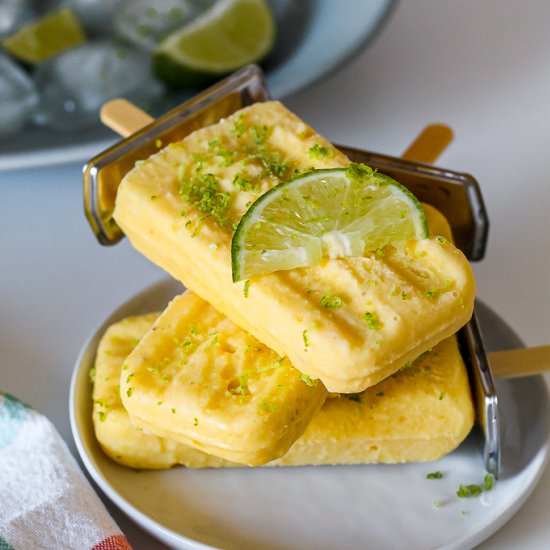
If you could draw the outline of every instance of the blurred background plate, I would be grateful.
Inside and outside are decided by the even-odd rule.
[[[264,64],[269,89],[275,99],[283,99],[342,67],[344,62],[363,48],[389,14],[396,0],[346,0],[340,3],[329,0],[270,0],[278,25],[278,38],[274,49]],[[87,160],[111,144],[117,137],[99,124],[82,130],[60,132],[38,127],[29,126],[14,136],[0,141],[0,170],[32,167]],[[166,110],[190,96],[192,92],[179,94],[167,100]]]

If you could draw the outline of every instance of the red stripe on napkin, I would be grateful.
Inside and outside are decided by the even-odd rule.
[[[116,535],[110,536],[100,542],[90,550],[132,550],[131,546],[124,535],[120,534],[121,535]]]

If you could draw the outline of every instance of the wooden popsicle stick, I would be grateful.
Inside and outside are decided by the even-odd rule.
[[[506,378],[526,376],[540,374],[546,372],[550,372],[550,346],[539,346],[541,347],[521,348],[510,350],[488,353],[488,357],[491,369],[495,377],[500,378]]]
[[[453,140],[453,131],[449,126],[442,124],[432,124],[425,127],[422,131],[409,146],[401,156],[403,159],[423,163],[434,163],[441,154]]]
[[[140,130],[149,124],[154,120],[151,116],[132,103],[124,99],[113,99],[103,105],[100,111],[100,118],[103,124],[110,128],[121,136],[126,137]]]

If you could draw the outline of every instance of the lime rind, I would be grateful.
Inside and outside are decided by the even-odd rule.
[[[326,169],[314,170],[276,186],[257,199],[243,216],[234,234],[232,242],[232,273],[234,282],[256,275],[319,264],[323,257],[334,258],[349,256],[361,256],[366,252],[375,250],[393,242],[427,238],[429,233],[426,215],[418,199],[406,188],[391,178],[365,167],[358,177],[346,169]],[[365,165],[350,165],[354,167]]]

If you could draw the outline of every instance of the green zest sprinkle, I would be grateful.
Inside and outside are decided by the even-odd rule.
[[[259,192],[260,188],[258,184],[253,183],[246,179],[240,174],[236,174],[233,180],[233,184],[241,191],[246,191]]]
[[[353,393],[345,395],[347,396],[345,397],[350,400],[358,403],[362,403],[362,393]]]
[[[96,375],[96,371],[95,367],[94,367],[90,369],[89,374],[89,379],[92,383],[95,381]]]
[[[370,179],[375,172],[372,168],[362,163],[351,163],[346,170],[346,176],[352,181],[358,183],[362,183],[366,179]]]
[[[133,388],[131,387],[130,386],[127,390],[126,395],[127,393],[127,397],[131,397],[131,396],[133,392]]]
[[[161,139],[156,139],[155,144],[155,145],[157,148],[161,148],[163,144]]]
[[[343,304],[343,300],[340,296],[329,294],[325,294],[320,301],[320,305],[325,308],[330,309],[336,309],[340,308]]]
[[[267,402],[263,400],[262,399],[259,403],[259,407],[265,411],[268,412],[275,412],[277,409],[277,405],[273,403]]]
[[[367,310],[363,316],[363,317],[367,322],[367,323],[369,330],[378,330],[381,326],[380,322],[376,313],[368,312]]]
[[[429,298],[433,299],[437,296],[437,292],[434,290],[427,290],[426,292],[426,296]]]
[[[308,151],[310,157],[314,159],[320,160],[324,160],[333,156],[333,152],[332,148],[328,147],[315,143]]]
[[[280,179],[284,178],[290,167],[289,163],[285,161],[282,161],[281,154],[276,151],[272,151],[265,149],[261,149],[261,150],[253,152],[249,158],[249,160],[256,160],[266,169],[267,173],[261,174],[261,177],[265,177],[266,175],[270,174]]]
[[[302,332],[302,336],[304,344],[306,348],[309,347],[309,340],[307,334],[307,332],[309,331],[305,330]]]
[[[489,491],[493,488],[494,480],[494,476],[491,474],[487,473],[484,477],[483,483],[483,487],[485,491]]]
[[[245,298],[248,298],[249,294],[250,280],[246,280],[244,283],[243,290],[243,294]]]
[[[197,426],[199,422],[197,417],[194,417],[193,424],[195,426]]]
[[[475,484],[466,485],[460,484],[459,488],[456,495],[460,498],[467,498],[476,497],[480,495],[483,491],[483,486]]]
[[[176,409],[175,408],[171,408],[172,415],[173,414],[177,413],[176,412]]]
[[[191,353],[197,348],[197,344],[188,340],[187,340],[183,343],[182,348],[182,350],[185,355],[189,355]]]
[[[255,125],[251,127],[252,139],[256,145],[260,146],[264,144],[266,140],[268,131],[268,127],[264,125],[262,126]]]
[[[98,412],[98,417],[100,421],[100,422],[104,422],[106,417],[105,412],[101,411]]]
[[[216,138],[208,143],[209,150],[211,150],[215,155],[222,157],[224,166],[231,166],[235,161],[235,151],[228,150],[222,145],[220,139]]]
[[[269,371],[280,367],[281,366],[284,359],[284,357],[280,357],[272,363],[268,365],[261,367],[259,367],[255,370],[259,373]]]
[[[317,380],[312,380],[310,376],[304,373],[300,373],[300,380],[310,387],[315,387],[317,384]]]
[[[436,472],[428,473],[426,476],[427,479],[439,479],[443,478],[443,473],[440,471],[434,471]]]
[[[439,243],[443,244],[447,242],[447,239],[441,236],[437,236],[439,237],[436,237],[436,239]]]
[[[239,384],[237,387],[229,389],[230,393],[237,395],[249,395],[250,391],[247,382],[250,375],[248,371],[238,377]]]
[[[220,191],[218,178],[212,174],[203,174],[182,182],[180,190],[180,194],[184,200],[194,205],[202,212],[206,213],[211,216],[223,227],[227,222],[228,208],[230,193]]]
[[[245,132],[247,128],[246,124],[243,121],[243,116],[241,113],[235,120],[233,124],[232,133],[238,138],[240,138]]]
[[[447,392],[441,391],[443,392],[440,392],[438,399],[441,400],[445,397],[446,393]]]

